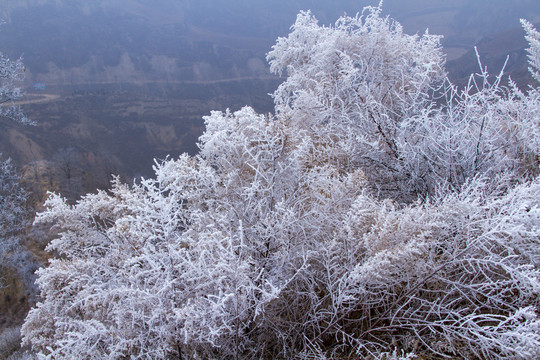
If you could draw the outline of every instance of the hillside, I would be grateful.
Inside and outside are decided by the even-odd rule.
[[[106,188],[113,175],[120,175],[126,179],[149,175],[155,158],[163,159],[168,155],[175,157],[184,152],[194,154],[197,150],[194,142],[202,132],[202,116],[217,108],[239,108],[247,103],[263,112],[271,110],[271,99],[267,94],[277,86],[277,80],[247,79],[206,83],[190,82],[176,83],[104,84],[88,85],[72,92],[64,87],[50,87],[47,91],[60,95],[48,102],[27,104],[25,110],[29,116],[39,121],[38,127],[26,127],[4,120],[0,121],[0,140],[4,154],[23,164],[25,183],[32,192],[36,205],[41,203],[47,190],[59,191],[69,198],[74,199],[80,194],[96,188]],[[72,168],[70,176],[66,174],[65,165]]]

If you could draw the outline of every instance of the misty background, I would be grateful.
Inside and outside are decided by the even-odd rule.
[[[27,115],[38,122],[37,127],[27,127],[2,119],[0,123],[0,152],[14,159],[35,204],[41,204],[47,190],[58,191],[73,201],[80,195],[99,188],[107,188],[114,175],[119,175],[125,180],[152,175],[153,158],[175,157],[184,152],[196,153],[196,140],[203,130],[203,117],[213,110],[238,109],[246,105],[252,106],[259,112],[270,112],[274,109],[271,94],[283,80],[269,72],[265,57],[278,36],[286,36],[299,11],[311,9],[321,24],[332,24],[343,14],[354,15],[368,5],[377,6],[377,1],[329,0],[222,0],[94,0],[9,0],[0,2],[0,16],[5,22],[0,28],[0,51],[13,59],[22,57],[26,66],[25,97],[21,103]],[[537,0],[416,0],[412,1],[386,0],[383,5],[384,13],[399,21],[408,34],[428,32],[445,36],[442,41],[447,57],[447,69],[452,80],[463,87],[469,73],[479,71],[473,48],[476,44],[484,64],[491,73],[498,73],[508,56],[507,71],[519,85],[530,81],[527,70],[524,35],[519,23],[520,17],[537,24],[540,20],[540,5]]]

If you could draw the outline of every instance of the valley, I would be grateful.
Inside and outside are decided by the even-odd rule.
[[[32,92],[19,102],[24,108],[27,115],[38,122],[37,126],[24,126],[5,120],[0,121],[0,152],[14,160],[21,168],[25,185],[31,191],[33,203],[37,206],[43,202],[47,191],[57,191],[73,201],[84,193],[107,187],[116,174],[128,182],[136,178],[151,176],[154,159],[163,159],[168,156],[175,157],[185,152],[193,154],[197,151],[196,142],[203,129],[203,117],[213,110],[237,110],[246,105],[252,106],[259,112],[272,112],[272,99],[268,94],[274,91],[281,80],[275,76],[263,79],[246,78],[197,82],[156,82],[75,84],[67,86],[49,85],[44,92]]]

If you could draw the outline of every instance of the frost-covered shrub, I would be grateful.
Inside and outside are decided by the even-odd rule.
[[[199,140],[200,154],[155,163],[155,177],[130,186],[115,182],[110,193],[87,194],[73,206],[53,193],[36,222],[54,224],[61,234],[48,247],[59,255],[38,272],[41,300],[29,314],[22,330],[25,342],[46,359],[155,358],[366,358],[399,359],[451,357],[490,359],[539,357],[540,186],[537,147],[531,137],[538,133],[538,89],[523,94],[511,86],[502,88],[499,79],[489,85],[486,73],[471,78],[471,86],[461,92],[445,80],[438,36],[405,36],[398,24],[380,16],[380,9],[368,8],[362,17],[340,19],[335,27],[319,27],[310,13],[301,13],[289,37],[280,39],[268,57],[273,71],[288,71],[289,77],[276,93],[276,115],[259,115],[249,107],[236,112],[213,112],[205,118],[206,130]]]

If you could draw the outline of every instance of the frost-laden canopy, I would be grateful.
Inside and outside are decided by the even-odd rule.
[[[51,195],[37,221],[54,223],[60,234],[48,247],[60,256],[38,272],[42,300],[29,314],[22,330],[27,344],[49,359],[158,358],[387,358],[438,358],[540,358],[540,323],[538,316],[540,261],[540,182],[538,175],[539,90],[532,87],[526,95],[511,84],[503,88],[498,77],[491,84],[486,72],[472,78],[467,89],[457,90],[445,77],[438,36],[408,36],[397,23],[381,16],[379,8],[367,8],[361,17],[343,17],[332,27],[320,27],[310,13],[301,13],[287,38],[280,38],[268,56],[272,70],[289,75],[275,94],[276,116],[258,114],[248,107],[236,112],[214,112],[205,118],[206,130],[200,139],[200,154],[155,163],[156,177],[130,186],[115,182],[111,193],[88,194],[71,207],[58,195]],[[525,23],[531,47],[531,67],[537,71],[536,32]]]

